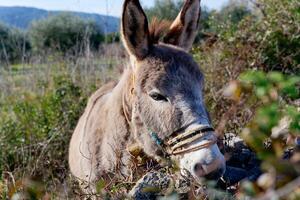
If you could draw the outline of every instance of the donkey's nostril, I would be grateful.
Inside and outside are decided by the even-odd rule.
[[[203,168],[201,164],[197,163],[194,167],[194,171],[204,170],[203,169]]]
[[[196,176],[203,176],[205,173],[204,169],[202,165],[203,164],[198,163],[194,165],[193,170]]]
[[[222,177],[225,170],[225,164],[223,159],[217,159],[207,165],[200,162],[197,162],[192,165],[192,174],[196,177],[200,178],[201,177],[205,178],[209,180],[217,180]]]

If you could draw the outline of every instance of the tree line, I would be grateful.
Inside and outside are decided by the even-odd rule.
[[[27,31],[23,31],[0,23],[0,62],[9,63],[19,62],[25,60],[34,54],[38,54],[42,55],[46,53],[59,52],[65,55],[74,54],[79,55],[84,53],[84,50],[88,48],[96,51],[104,40],[104,35],[100,27],[96,23],[95,21],[85,20],[72,14],[66,13],[62,13],[62,14],[50,16],[47,18],[36,21],[33,22]]]
[[[120,39],[119,33],[113,33],[105,35],[95,21],[85,20],[79,17],[69,13],[62,13],[62,14],[50,16],[47,18],[36,21],[33,22],[28,31],[23,31],[0,23],[0,62],[8,64],[11,63],[23,62],[25,61],[35,54],[42,55],[55,52],[59,52],[63,55],[84,55],[86,50],[93,51],[97,51],[101,43],[105,42],[110,43],[119,41]],[[210,11],[206,8],[202,8],[202,23],[201,30],[197,38],[197,42],[198,42],[210,35],[218,32],[219,25],[229,20],[236,24],[247,15],[251,13],[249,9],[244,5],[239,4],[235,3],[230,3],[219,11]],[[150,20],[157,15],[161,17],[158,19],[174,20],[179,12],[183,2],[183,0],[156,0],[154,6],[146,9],[146,12]]]

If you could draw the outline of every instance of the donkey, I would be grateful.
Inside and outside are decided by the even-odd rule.
[[[205,106],[203,97],[204,77],[199,67],[188,52],[191,48],[199,26],[200,10],[200,0],[186,0],[181,11],[176,19],[165,31],[162,37],[158,41],[159,28],[155,30],[149,30],[147,18],[138,0],[125,0],[122,17],[121,31],[123,43],[130,57],[130,66],[124,70],[119,83],[108,83],[95,92],[89,100],[84,113],[80,119],[71,139],[69,151],[69,164],[72,174],[82,180],[89,182],[94,182],[106,173],[120,171],[123,176],[129,175],[132,161],[132,156],[127,148],[137,142],[147,155],[158,160],[168,156],[179,164],[180,169],[190,172],[196,179],[203,177],[210,179],[218,179],[223,175],[225,168],[225,161],[216,143],[215,133],[211,126],[209,115]]]

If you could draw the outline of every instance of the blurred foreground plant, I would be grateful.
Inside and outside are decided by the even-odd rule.
[[[243,130],[241,135],[246,142],[257,154],[262,161],[261,166],[265,173],[258,179],[257,183],[243,182],[240,195],[250,196],[254,197],[263,192],[273,191],[273,193],[266,193],[264,198],[273,197],[278,197],[295,195],[296,190],[300,185],[300,155],[299,146],[295,148],[295,143],[300,135],[300,108],[299,104],[300,92],[300,76],[294,75],[284,75],[279,72],[273,72],[265,73],[261,71],[249,71],[241,74],[239,83],[234,82],[234,88],[232,85],[228,88],[233,88],[226,96],[230,95],[234,100],[238,101],[246,98],[245,105],[254,101],[258,102],[258,106],[256,110],[255,115],[247,127]],[[285,187],[285,185],[295,179],[294,187],[286,189],[285,192],[276,193],[277,188]]]

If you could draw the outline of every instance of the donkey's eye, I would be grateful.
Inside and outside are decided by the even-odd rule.
[[[156,92],[151,92],[149,95],[153,100],[158,101],[166,101],[167,102],[168,101],[167,97],[163,96],[163,95]]]

